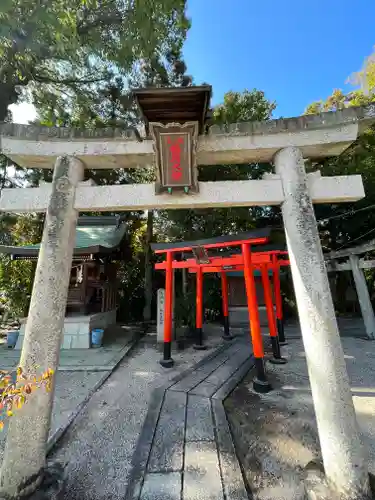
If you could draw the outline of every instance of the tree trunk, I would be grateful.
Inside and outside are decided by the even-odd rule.
[[[147,221],[146,243],[145,248],[145,270],[144,291],[144,295],[145,303],[143,313],[143,319],[144,323],[150,322],[151,318],[151,310],[153,290],[152,283],[152,263],[151,244],[153,237],[153,210],[148,210]]]

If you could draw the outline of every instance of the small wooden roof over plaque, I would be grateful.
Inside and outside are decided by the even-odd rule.
[[[208,85],[204,86],[176,87],[159,88],[153,87],[131,90],[134,96],[137,104],[141,110],[145,122],[147,134],[149,133],[149,122],[156,122],[164,124],[175,122],[176,123],[183,123],[189,121],[197,121],[199,124],[199,133],[203,134],[212,91],[212,87]]]

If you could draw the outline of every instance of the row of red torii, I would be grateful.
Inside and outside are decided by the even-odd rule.
[[[251,338],[256,371],[256,376],[254,380],[254,389],[260,392],[268,392],[271,388],[267,379],[264,363],[264,350],[259,315],[254,274],[254,270],[260,270],[272,350],[272,357],[269,361],[278,364],[283,364],[287,362],[281,355],[280,345],[285,343],[282,300],[280,284],[280,268],[289,265],[288,252],[281,250],[270,250],[262,249],[262,245],[269,243],[269,230],[210,239],[203,242],[186,242],[166,244],[153,244],[152,247],[156,254],[160,254],[165,257],[164,261],[155,264],[155,270],[165,270],[165,291],[163,357],[160,362],[165,367],[171,367],[174,363],[171,352],[173,320],[173,269],[186,269],[191,273],[196,273],[196,344],[193,346],[197,349],[205,349],[203,338],[203,274],[208,273],[221,273],[222,310],[224,319],[224,340],[232,340],[229,327],[229,316],[227,271],[243,271],[244,275]],[[190,252],[191,257],[178,260],[174,257],[178,254],[186,256]],[[273,294],[269,277],[270,269],[272,272]],[[214,250],[219,251],[213,256],[209,256],[208,252]],[[231,248],[230,253],[222,251],[227,248]]]

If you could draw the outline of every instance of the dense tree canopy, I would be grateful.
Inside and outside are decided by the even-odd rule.
[[[0,7],[0,121],[6,117],[8,106],[18,100],[25,88],[31,93],[37,105],[44,96],[55,105],[59,104],[63,117],[76,105],[81,106],[80,100],[97,93],[102,84],[107,85],[111,79],[127,76],[152,60],[161,64],[171,54],[180,53],[189,25],[185,12],[186,0],[2,0]]]

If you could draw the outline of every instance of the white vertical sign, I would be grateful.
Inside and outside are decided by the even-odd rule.
[[[165,289],[158,289],[157,292],[157,342],[163,342],[164,338],[164,326],[165,304]]]

